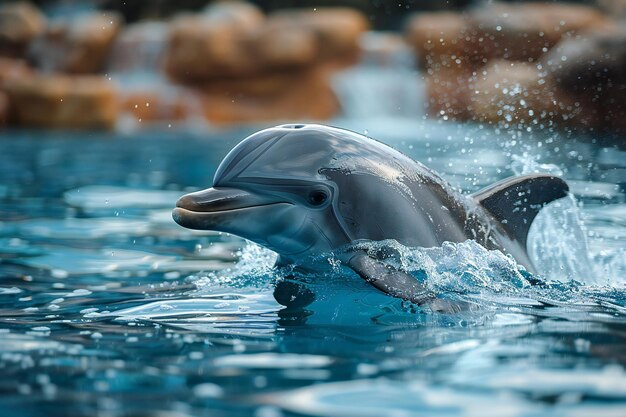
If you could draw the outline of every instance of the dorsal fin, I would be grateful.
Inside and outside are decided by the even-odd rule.
[[[500,222],[509,236],[522,244],[525,249],[529,229],[534,219],[543,206],[552,201],[566,196],[569,190],[565,181],[555,176],[544,174],[531,174],[502,180],[473,194],[474,200],[484,208]]]

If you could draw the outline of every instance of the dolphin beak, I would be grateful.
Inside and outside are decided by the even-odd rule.
[[[235,226],[245,219],[246,214],[256,208],[276,204],[285,203],[284,199],[279,201],[276,197],[254,194],[237,188],[218,187],[220,188],[211,188],[182,196],[177,202],[172,214],[174,220],[180,225],[189,229],[222,231],[235,234],[239,228]]]

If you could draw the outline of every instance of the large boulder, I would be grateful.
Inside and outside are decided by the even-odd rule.
[[[14,57],[23,57],[31,41],[37,37],[44,31],[46,23],[45,18],[41,12],[31,4],[27,2],[10,2],[0,5],[0,55]]]
[[[100,128],[105,129],[112,128],[116,120],[117,114],[117,106],[115,90],[111,82],[102,77],[90,76],[58,76],[35,76],[28,78],[21,78],[5,84],[5,90],[9,98],[16,124],[25,127],[50,128]]]
[[[533,64],[503,60],[494,60],[481,69],[471,72],[461,72],[456,69],[444,69],[427,76],[426,80],[429,115],[449,120],[472,120],[506,127],[558,126],[586,125],[594,126],[596,122],[595,113],[585,111],[585,107],[559,88],[543,71]]]
[[[492,62],[478,73],[471,85],[470,101],[475,120],[506,126],[535,126],[570,125],[576,117],[578,124],[593,124],[592,115],[583,115],[581,105],[575,102],[567,95],[562,93],[550,79],[545,76],[545,72],[538,69],[536,65],[520,62],[514,62],[503,60]]]
[[[478,8],[469,14],[469,22],[471,29],[470,38],[474,48],[473,52],[483,59],[502,58],[511,60],[534,61],[556,44],[563,36],[570,35],[590,30],[604,30],[613,26],[613,22],[598,10],[588,6],[559,3],[541,3],[509,4],[495,3],[487,7]]]
[[[571,38],[565,40],[544,57],[542,61],[546,68],[562,89],[576,95],[588,95],[599,99],[603,92],[610,88],[624,89],[626,82],[626,30],[612,32],[590,33],[583,37]]]
[[[207,9],[205,13],[197,15],[183,15],[174,19],[171,26],[165,60],[166,71],[170,77],[177,81],[188,83],[196,83],[222,77],[246,76],[259,71],[259,64],[249,52],[249,39],[252,33],[260,27],[264,21],[264,16],[257,8],[246,3],[230,2],[220,3]]]
[[[409,20],[406,31],[407,40],[416,52],[419,64],[423,68],[438,70],[442,68],[454,68],[467,67],[469,57],[466,53],[467,46],[466,35],[468,31],[468,22],[462,14],[451,12],[433,12],[416,14]]]
[[[33,72],[29,65],[25,61],[20,59],[4,58],[0,58],[0,90],[3,89],[4,85],[11,82],[12,80],[16,80],[22,78],[27,78],[32,76]]]
[[[443,118],[445,120],[467,120],[473,117],[470,99],[471,84],[475,81],[475,75],[468,71],[460,71],[456,68],[443,68],[436,71],[433,71],[425,77],[426,91],[427,100],[426,105],[427,111],[430,116]]]
[[[250,77],[266,72],[288,69],[294,70],[322,62],[333,62],[340,65],[354,62],[359,52],[358,38],[367,27],[367,23],[363,15],[354,10],[338,8],[320,9],[316,11],[287,10],[275,13],[266,19],[252,6],[239,3],[223,3],[217,9],[209,8],[205,14],[180,16],[172,23],[166,56],[166,72],[176,81],[196,84],[218,79]]]
[[[8,95],[4,92],[0,90],[0,127],[4,127],[9,123],[10,119],[10,104]]]
[[[412,44],[421,60],[422,66],[435,70],[442,68],[458,68],[462,70],[474,69],[486,64],[493,59],[504,59],[534,62],[556,44],[563,36],[572,36],[589,30],[611,30],[615,25],[613,21],[597,10],[587,6],[556,3],[536,3],[514,4],[493,3],[489,5],[471,10],[465,14],[446,12],[417,14],[411,18],[407,27],[407,39]]]
[[[280,74],[271,74],[255,77],[249,80],[233,81],[225,85],[209,85],[199,97],[206,119],[215,124],[226,124],[265,121],[304,120],[324,120],[335,116],[339,110],[339,105],[335,95],[330,86],[327,72],[320,68],[312,68]]]
[[[221,77],[238,76],[248,75],[257,71],[257,65],[247,52],[245,45],[248,28],[240,28],[227,23],[213,22],[201,16],[183,16],[176,19],[172,24],[166,55],[165,65],[167,73],[178,82],[195,83]]]
[[[139,89],[134,91],[125,92],[120,99],[120,111],[127,115],[131,115],[134,120],[139,123],[163,122],[168,121],[178,121],[186,119],[192,114],[193,103],[189,99],[189,95],[181,91],[176,91],[160,86],[155,86],[152,90]]]
[[[598,127],[611,126],[622,128],[626,127],[626,28],[621,30],[590,33],[580,37],[565,39],[554,48],[541,61],[546,68],[550,77],[563,92],[574,98],[580,103],[584,103],[594,113],[598,115]]]
[[[328,7],[327,8],[283,10],[274,13],[272,17],[276,21],[282,21],[285,28],[289,30],[306,29],[311,30],[315,35],[318,41],[320,59],[334,62],[340,65],[354,63],[360,54],[359,40],[364,31],[369,30],[369,24],[366,18],[361,12],[350,8]]]
[[[114,12],[102,12],[83,15],[53,23],[47,29],[45,35],[33,45],[32,54],[39,67],[47,71],[55,71],[80,74],[96,73],[103,70],[115,39],[120,31],[123,19],[120,15]]]
[[[21,80],[31,78],[34,74],[32,70],[25,61],[19,59],[7,58],[0,58],[0,126],[11,124],[14,112],[12,107],[10,98],[5,89],[10,85]]]
[[[626,18],[626,0],[598,0],[599,6],[609,14],[612,16],[620,18]]]
[[[250,55],[254,57],[259,66],[260,71],[271,69],[291,68],[314,64],[320,54],[321,46],[314,31],[306,27],[294,25],[282,19],[270,17],[267,22],[249,35],[248,48]]]
[[[235,100],[242,97],[274,97],[283,93],[285,89],[292,88],[298,85],[299,81],[303,84],[309,80],[312,72],[303,68],[299,69],[286,71],[273,71],[240,78],[228,78],[220,79],[219,82],[211,82],[195,87],[203,92],[212,95],[222,95],[227,96]]]
[[[219,1],[210,3],[203,12],[204,17],[208,20],[216,22],[248,28],[257,26],[263,22],[265,17],[262,11],[256,6],[250,3],[243,1],[234,0],[232,1]]]

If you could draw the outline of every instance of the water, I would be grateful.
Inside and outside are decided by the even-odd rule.
[[[135,135],[51,132],[2,132],[0,145],[0,415],[23,416],[373,416],[439,415],[444,416],[626,416],[626,163],[625,152],[604,137],[560,137],[554,134],[497,132],[478,125],[458,125],[370,118],[365,122],[338,120],[334,123],[379,138],[442,173],[452,183],[468,193],[514,173],[539,171],[561,173],[569,182],[577,200],[564,200],[544,210],[531,230],[530,247],[541,268],[538,276],[530,275],[509,258],[469,242],[430,249],[408,248],[389,242],[396,250],[388,262],[402,265],[444,297],[473,306],[457,314],[433,314],[376,292],[335,260],[333,253],[310,261],[328,263],[328,273],[309,278],[308,289],[317,295],[306,313],[287,313],[272,298],[273,287],[286,273],[272,268],[275,254],[224,234],[187,231],[172,222],[169,211],[180,194],[210,185],[213,171],[226,152],[254,128],[202,134],[182,131],[144,131]],[[365,248],[375,251],[379,244],[371,243]]]

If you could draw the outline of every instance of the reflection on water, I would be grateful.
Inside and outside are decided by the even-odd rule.
[[[338,264],[308,284],[317,297],[305,312],[287,312],[273,300],[273,284],[283,276],[271,267],[276,255],[229,236],[185,230],[172,223],[169,211],[179,194],[209,185],[217,163],[246,132],[229,132],[204,138],[188,132],[151,132],[137,137],[21,132],[5,133],[0,142],[0,384],[0,414],[15,416],[47,415],[167,416],[279,416],[306,415],[339,416],[422,415],[565,416],[594,415],[621,416],[626,413],[626,289],[626,217],[624,152],[608,144],[553,136],[511,137],[503,147],[494,146],[496,137],[509,135],[471,126],[394,122],[379,120],[336,122],[385,141],[442,173],[451,182],[469,193],[515,172],[561,172],[569,181],[577,200],[564,200],[547,208],[538,218],[531,233],[531,255],[540,262],[541,277],[532,277],[500,253],[490,252],[469,242],[432,249],[398,248],[398,261],[444,296],[473,302],[479,308],[453,315],[426,314],[375,291]],[[547,279],[546,285],[530,285],[530,281]]]

